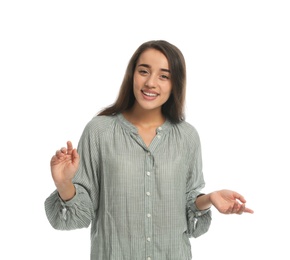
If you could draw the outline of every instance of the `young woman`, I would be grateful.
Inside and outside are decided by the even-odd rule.
[[[48,220],[55,229],[69,230],[91,226],[91,260],[191,260],[190,237],[197,237],[208,231],[211,221],[211,205],[221,213],[230,214],[254,213],[245,206],[245,199],[239,193],[229,190],[218,190],[205,195],[200,192],[205,185],[202,169],[201,147],[198,133],[192,125],[185,121],[184,110],[186,79],[186,68],[183,55],[177,47],[168,42],[160,40],[145,42],[137,49],[130,60],[120,90],[119,95],[114,104],[106,108],[88,122],[80,139],[77,150],[69,140],[67,146],[58,150],[51,160],[51,174],[57,189],[44,201]]]

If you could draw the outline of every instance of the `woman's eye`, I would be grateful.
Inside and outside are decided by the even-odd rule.
[[[139,70],[139,73],[143,75],[149,73],[145,70]]]
[[[169,79],[169,76],[165,75],[161,75],[161,78],[164,79]]]

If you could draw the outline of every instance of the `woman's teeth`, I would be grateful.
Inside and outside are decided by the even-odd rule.
[[[154,97],[158,96],[156,95],[158,94],[150,93],[142,91],[144,95],[145,94],[147,96]]]

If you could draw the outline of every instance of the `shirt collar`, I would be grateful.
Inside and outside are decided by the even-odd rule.
[[[138,134],[138,130],[136,126],[135,126],[124,117],[122,113],[119,113],[116,115],[119,121],[123,127],[131,132]],[[166,120],[161,126],[157,127],[156,131],[158,132],[162,131],[163,132],[167,131],[172,127],[172,123],[167,119]]]

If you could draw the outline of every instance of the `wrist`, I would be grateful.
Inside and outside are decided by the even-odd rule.
[[[197,197],[195,202],[196,206],[199,210],[205,210],[211,207],[212,206],[211,199],[210,200],[211,193],[207,194],[201,194]]]
[[[64,183],[56,185],[58,193],[62,200],[67,201],[71,199],[75,196],[76,192],[76,190],[74,184],[71,182],[67,182],[69,183]]]

